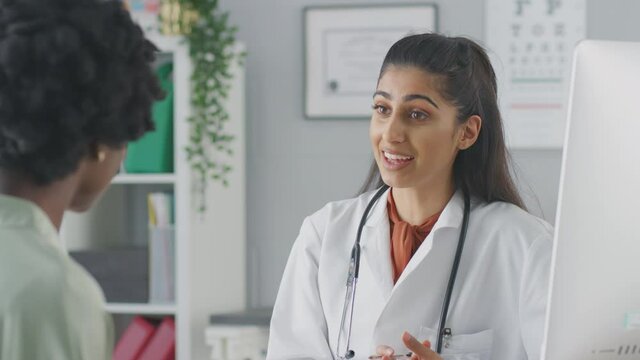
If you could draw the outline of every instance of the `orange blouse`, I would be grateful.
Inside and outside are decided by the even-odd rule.
[[[427,236],[428,236],[439,217],[442,211],[435,214],[426,219],[422,224],[418,226],[410,224],[400,219],[391,190],[388,197],[387,210],[390,222],[391,242],[391,255],[393,270],[394,284],[395,284],[412,257]]]

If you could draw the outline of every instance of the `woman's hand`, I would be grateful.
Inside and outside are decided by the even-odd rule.
[[[421,343],[407,332],[403,332],[402,339],[404,344],[412,353],[411,360],[442,360],[442,358],[436,353],[430,349],[430,343],[427,339]],[[397,358],[394,355],[394,350],[390,347],[382,345],[376,348],[377,355],[382,356],[382,360],[393,360]]]

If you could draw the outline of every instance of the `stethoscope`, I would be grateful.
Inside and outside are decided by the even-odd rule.
[[[350,345],[354,303],[356,290],[356,286],[359,275],[360,258],[361,252],[360,241],[363,228],[366,223],[370,210],[389,187],[386,183],[377,191],[366,207],[358,227],[356,241],[352,249],[351,254],[346,287],[347,286],[336,347],[336,355],[338,359],[351,359],[355,357],[355,352],[350,349]],[[443,342],[452,336],[452,332],[450,328],[446,328],[446,321],[452,293],[455,282],[460,261],[464,246],[468,226],[470,209],[470,199],[467,192],[463,190],[464,196],[464,208],[462,224],[457,248],[448,283],[442,308],[439,322],[437,343],[436,344],[436,352],[440,354],[442,349]],[[342,337],[346,337],[346,348],[344,355],[340,355],[340,345]],[[344,327],[348,318],[348,326]]]

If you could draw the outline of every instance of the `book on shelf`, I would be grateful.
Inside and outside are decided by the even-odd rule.
[[[172,317],[165,317],[140,355],[137,360],[175,360],[175,343],[176,339],[175,334],[175,324]]]
[[[151,323],[140,316],[135,316],[119,340],[115,348],[113,355],[112,360],[137,360],[156,330],[154,326]]]
[[[170,192],[153,192],[148,194],[147,198],[149,221],[149,227],[172,227],[175,221],[174,208],[174,195]]]
[[[148,193],[149,233],[149,301],[152,303],[173,303],[175,299],[175,240],[174,217],[174,199],[172,193],[160,192]]]

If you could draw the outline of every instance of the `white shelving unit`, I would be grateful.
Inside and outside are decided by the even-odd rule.
[[[233,68],[234,79],[227,106],[230,117],[227,130],[235,136],[234,144],[233,170],[228,179],[230,184],[227,188],[215,182],[210,185],[207,195],[208,211],[204,214],[198,214],[195,195],[192,191],[192,177],[184,149],[189,141],[190,89],[191,64],[188,47],[180,37],[148,36],[165,56],[171,57],[173,65],[174,107],[174,174],[119,174],[113,179],[113,184],[96,206],[86,214],[66,214],[60,235],[69,250],[81,250],[122,246],[145,246],[148,239],[145,193],[152,191],[173,191],[175,203],[175,261],[176,275],[175,304],[129,303],[108,303],[105,309],[115,317],[139,315],[155,317],[174,316],[176,327],[176,360],[206,359],[209,354],[203,337],[210,313],[244,310],[246,303],[245,247],[246,239],[244,85],[244,71],[238,67]]]
[[[121,184],[125,185],[130,184],[175,184],[177,178],[175,174],[171,173],[169,174],[122,174],[118,175],[113,179],[112,184]]]
[[[126,303],[109,303],[106,307],[107,312],[115,315],[120,314],[145,315],[176,315],[176,305],[154,304]]]

